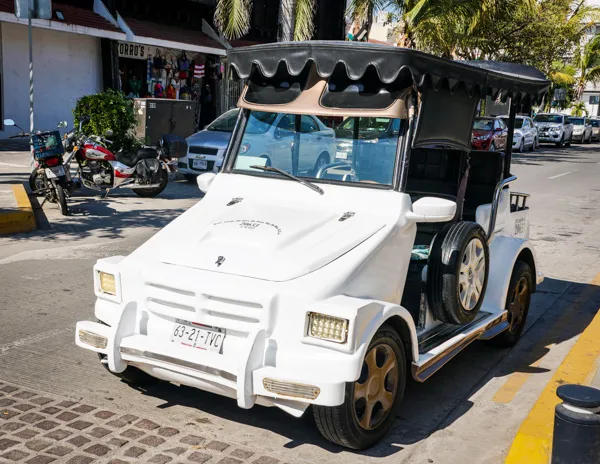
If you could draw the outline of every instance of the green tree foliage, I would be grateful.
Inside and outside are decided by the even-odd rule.
[[[571,107],[572,112],[570,113],[574,116],[578,116],[579,117],[584,116],[588,116],[588,112],[585,106],[585,103],[581,101],[577,101],[579,102],[574,103]]]
[[[81,97],[77,102],[73,111],[75,127],[79,127],[79,121],[85,116],[89,117],[89,121],[85,122],[82,127],[82,133],[89,135],[103,135],[108,129],[113,131],[111,150],[118,150],[122,147],[125,152],[130,152],[141,145],[140,141],[135,138],[134,132],[136,124],[132,101],[126,98],[122,92],[109,90],[105,92]]]

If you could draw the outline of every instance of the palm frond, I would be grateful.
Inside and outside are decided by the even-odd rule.
[[[369,18],[373,13],[388,6],[391,2],[388,0],[350,0],[347,7],[346,14],[355,22],[362,24],[366,23]]]
[[[229,40],[237,39],[247,34],[250,28],[250,17],[252,6],[251,0],[218,0],[215,11],[214,20],[219,31]]]
[[[574,84],[576,80],[574,76],[564,72],[555,72],[550,72],[550,78],[555,85],[562,86],[570,86]]]
[[[314,15],[316,11],[315,4],[315,0],[296,0],[294,31],[294,40],[297,41],[307,40],[311,39],[314,33]]]

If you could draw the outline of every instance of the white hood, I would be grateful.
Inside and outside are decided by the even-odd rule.
[[[280,181],[286,190],[291,188],[299,196],[311,201],[307,203],[273,194],[279,186],[273,184],[274,180],[262,180],[263,184],[275,188],[268,196],[237,192],[227,193],[223,196],[224,191],[236,190],[229,181],[227,189],[219,188],[217,178],[204,200],[169,225],[149,241],[155,245],[150,247],[156,260],[157,250],[159,261],[168,264],[272,281],[287,281],[317,270],[339,257],[370,237],[386,225],[386,219],[369,212],[368,208],[351,209],[331,199],[340,196],[328,191],[321,197],[305,187],[290,181]],[[245,197],[239,202],[227,206],[236,196]],[[356,212],[347,219],[340,220],[346,212]],[[160,243],[163,234],[165,239],[170,238],[168,245]]]

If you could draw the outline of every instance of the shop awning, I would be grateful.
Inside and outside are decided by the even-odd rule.
[[[132,18],[124,18],[119,16],[118,20],[120,25],[127,33],[127,40],[130,42],[170,49],[184,50],[186,51],[223,56],[227,54],[224,46],[201,31],[181,28]]]
[[[120,28],[92,10],[58,2],[52,2],[53,14],[51,20],[34,19],[31,24],[35,27],[38,27],[60,31],[118,40],[125,40],[126,36]],[[0,0],[0,21],[27,25],[27,20],[17,18],[15,15],[14,0]]]

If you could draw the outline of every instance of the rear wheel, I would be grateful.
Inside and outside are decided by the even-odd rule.
[[[366,449],[382,439],[389,430],[398,413],[405,390],[407,366],[404,346],[402,341],[395,330],[385,324],[378,331],[373,338],[367,350],[359,379],[355,382],[347,383],[344,403],[340,406],[330,407],[313,405],[313,414],[318,430],[328,440],[338,445],[353,449]]]
[[[529,265],[522,261],[517,261],[514,268],[511,278],[505,307],[508,313],[508,318],[509,328],[489,341],[493,345],[501,347],[510,347],[516,344],[520,337],[524,329],[529,308],[533,286],[533,273]]]
[[[62,215],[68,216],[70,214],[69,213],[66,196],[65,192],[61,185],[57,184],[55,184],[55,188],[56,192],[57,202]]]
[[[166,188],[168,181],[168,172],[164,169],[160,168],[161,176],[160,182],[158,187],[152,188],[138,188],[133,190],[138,196],[145,197],[153,197],[158,195]]]

